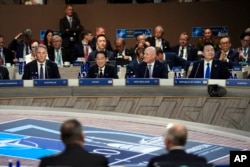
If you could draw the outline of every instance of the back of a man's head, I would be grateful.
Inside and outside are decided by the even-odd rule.
[[[75,119],[72,119],[65,121],[62,125],[60,129],[61,135],[61,139],[65,145],[71,144],[74,143],[79,143],[83,144],[84,138],[83,140],[82,126],[80,122]]]
[[[171,123],[167,125],[166,132],[166,138],[168,139],[170,147],[181,146],[185,146],[187,139],[187,129],[184,125],[180,124],[173,124]],[[169,147],[168,149],[170,149]]]

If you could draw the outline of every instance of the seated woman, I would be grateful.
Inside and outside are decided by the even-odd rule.
[[[107,64],[108,59],[107,55],[105,51],[97,51],[95,55],[95,58],[96,64],[90,67],[87,77],[88,78],[118,78],[117,71],[115,67],[116,66],[114,66]]]

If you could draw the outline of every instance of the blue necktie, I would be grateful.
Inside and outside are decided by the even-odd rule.
[[[205,78],[210,78],[210,64],[208,62],[207,65],[205,74]]]
[[[43,64],[40,64],[40,79],[44,79],[44,73],[43,68]]]
[[[59,52],[60,51],[55,52],[57,53],[56,58],[57,62],[60,67],[61,64],[61,58]]]
[[[244,56],[247,56],[247,50],[248,49],[244,48],[244,53],[243,51]]]

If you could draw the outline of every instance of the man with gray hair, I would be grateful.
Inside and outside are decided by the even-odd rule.
[[[164,143],[168,153],[157,156],[150,159],[148,166],[149,167],[173,165],[173,166],[178,165],[205,165],[207,164],[207,160],[203,157],[188,153],[184,150],[184,148],[186,144],[188,136],[188,131],[186,127],[182,124],[178,123],[169,123],[166,128]]]

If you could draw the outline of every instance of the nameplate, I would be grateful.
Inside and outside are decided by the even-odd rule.
[[[0,80],[0,87],[19,87],[23,86],[23,80]]]
[[[174,85],[190,85],[194,86],[192,85],[199,86],[203,86],[208,84],[208,80],[207,79],[197,78],[193,78],[185,79],[178,78],[174,79]]]
[[[182,71],[182,67],[180,66],[173,66],[172,71],[175,72],[181,72]]]
[[[159,85],[159,79],[157,78],[127,78],[126,81],[126,85]]]
[[[235,71],[242,71],[242,66],[240,65],[233,65],[233,66],[232,70]]]
[[[250,86],[250,80],[248,79],[227,79],[226,82],[226,86]]]
[[[111,78],[81,78],[83,79],[79,79],[79,85],[82,86],[86,85],[90,86],[99,85],[103,85],[112,86],[113,84],[113,79]]]
[[[35,79],[34,82],[34,86],[68,86],[68,80],[66,79]]]
[[[74,61],[73,64],[73,66],[81,66],[82,62],[83,61]]]

